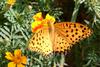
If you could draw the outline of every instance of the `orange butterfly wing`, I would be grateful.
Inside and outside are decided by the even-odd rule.
[[[71,46],[77,42],[78,42],[83,39],[89,37],[92,33],[91,29],[90,29],[86,26],[82,24],[78,23],[68,22],[60,22],[62,23],[57,23],[54,25],[55,29],[55,41],[53,47],[53,51],[56,52],[63,52],[70,49]]]
[[[69,48],[73,46],[73,43],[74,45],[77,41],[78,42],[83,39],[88,37],[92,34],[92,30],[90,29],[86,26],[79,23],[65,22],[60,22],[62,23],[58,23],[54,24],[54,32],[53,31],[52,26],[50,27],[43,27],[33,35],[29,42],[29,49],[36,52],[41,53],[43,55],[48,55],[54,51],[55,52],[64,52],[71,49]],[[54,37],[52,36],[53,34],[54,33]]]

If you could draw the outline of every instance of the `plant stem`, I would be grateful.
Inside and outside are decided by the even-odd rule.
[[[64,67],[65,58],[64,54],[61,54],[61,58],[60,65],[59,67]]]
[[[54,60],[53,67],[56,67],[56,64]]]
[[[74,10],[72,15],[71,22],[75,22],[77,17],[80,5],[80,1],[78,0],[76,0],[75,3],[75,5]]]

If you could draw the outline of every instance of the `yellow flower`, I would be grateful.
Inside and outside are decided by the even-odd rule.
[[[54,17],[49,15],[48,13],[45,18],[42,22],[42,23],[44,26],[48,26],[48,22],[54,24],[55,20],[55,18]]]
[[[12,5],[14,5],[16,1],[17,0],[7,0],[7,4]]]
[[[55,23],[53,22],[55,22],[55,18],[54,17],[49,15],[50,14],[47,14],[45,20],[47,20],[47,22]]]
[[[36,21],[42,21],[43,20],[42,13],[40,11],[39,13],[35,13],[37,14],[33,16],[33,19]]]
[[[31,26],[32,28],[32,32],[35,32],[40,29],[43,25],[41,23],[43,22],[39,21],[34,21],[36,22],[32,22]]]
[[[26,56],[22,56],[21,54],[21,50],[19,49],[18,49],[14,51],[14,54],[13,54],[10,52],[6,52],[6,54],[5,58],[11,61],[11,62],[8,63],[8,67],[26,67],[22,64],[26,64],[27,62],[27,57]]]
[[[33,32],[37,31],[38,29],[42,27],[41,25],[43,20],[42,13],[40,11],[39,13],[35,13],[37,14],[33,16],[34,22],[31,23],[32,31]]]
[[[34,28],[42,23],[41,21],[34,21],[36,22],[32,22],[31,27]]]
[[[42,16],[42,13],[41,12],[37,13],[37,14],[33,16],[33,19],[36,21],[32,22],[31,26],[32,28],[32,32],[34,32],[38,30],[39,29],[44,26],[48,26],[48,22],[54,23],[55,22],[55,18],[54,17],[49,15],[48,13],[45,18],[45,20]]]

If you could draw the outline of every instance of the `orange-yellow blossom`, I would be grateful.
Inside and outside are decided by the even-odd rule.
[[[12,5],[14,5],[16,1],[17,0],[7,0],[7,4]]]
[[[40,11],[38,14],[37,12],[37,14],[33,16],[33,19],[36,21],[32,22],[31,26],[32,28],[32,32],[36,31],[42,27],[44,26],[48,26],[48,22],[53,23],[55,22],[55,18],[54,17],[49,15],[48,13],[45,18],[46,19],[43,19],[42,14]]]
[[[43,20],[42,13],[40,11],[39,13],[35,13],[37,14],[33,16],[33,19],[36,21],[42,21]]]
[[[10,61],[12,61],[8,63],[8,67],[25,67],[25,65],[27,62],[27,57],[26,56],[22,56],[21,54],[21,50],[19,49],[18,49],[14,51],[14,54],[13,54],[10,52],[6,52],[6,54],[5,58],[9,60]],[[24,64],[24,65],[23,66],[23,64]]]

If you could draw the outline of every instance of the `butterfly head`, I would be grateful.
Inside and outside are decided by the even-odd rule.
[[[33,16],[34,22],[33,21],[31,25],[32,29],[32,32],[36,32],[37,31],[43,27],[48,27],[48,24],[54,24],[55,20],[55,18],[54,17],[49,15],[48,13],[44,19],[41,12],[38,13],[37,14]]]

